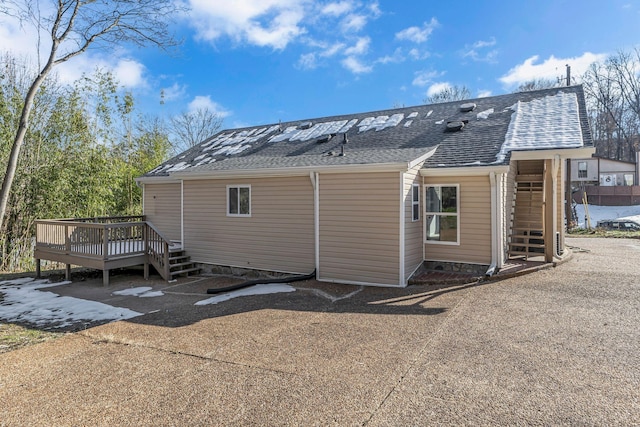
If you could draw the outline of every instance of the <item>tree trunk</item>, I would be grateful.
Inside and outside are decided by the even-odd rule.
[[[28,91],[22,111],[19,124],[8,161],[6,170],[0,191],[0,231],[3,228],[7,207],[12,185],[15,177],[20,153],[28,127],[28,123],[35,96],[41,84],[53,66],[50,61],[33,82]]]

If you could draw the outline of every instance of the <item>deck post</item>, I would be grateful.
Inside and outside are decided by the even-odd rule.
[[[65,273],[65,279],[66,281],[70,281],[71,279],[71,266],[70,264],[66,264]]]
[[[103,270],[103,286],[105,286],[105,287],[109,285],[109,271],[110,270],[107,269]]]
[[[144,276],[145,280],[149,280],[149,229],[145,221],[142,227],[144,244]]]
[[[36,278],[39,279],[41,278],[41,261],[40,259],[36,259]]]

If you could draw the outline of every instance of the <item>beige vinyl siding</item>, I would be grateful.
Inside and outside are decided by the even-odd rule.
[[[181,185],[178,181],[177,183],[149,184],[144,184],[144,214],[147,220],[152,223],[155,227],[167,237],[174,241],[181,241]]]
[[[319,174],[319,280],[355,282],[385,285],[398,285],[400,281],[400,252],[399,248],[400,220],[400,174],[396,172],[386,173]]]
[[[408,280],[411,275],[423,262],[423,252],[424,248],[423,241],[424,238],[423,233],[423,204],[424,190],[422,184],[422,179],[419,173],[422,163],[403,174],[404,190],[403,194],[405,207],[404,223],[405,235],[404,272],[404,279]],[[419,184],[420,200],[420,217],[418,221],[413,221],[412,208],[412,190],[413,184]]]
[[[489,175],[483,176],[455,177],[435,177],[427,176],[424,181],[424,185],[448,185],[459,184],[460,192],[460,245],[455,245],[432,243],[425,243],[425,260],[487,264],[491,263],[491,189]]]
[[[313,190],[309,176],[301,177],[217,180],[189,180],[184,182],[184,220],[185,248],[195,262],[291,273],[311,273],[315,267],[314,244],[314,209]],[[227,185],[251,185],[251,217],[227,216]]]

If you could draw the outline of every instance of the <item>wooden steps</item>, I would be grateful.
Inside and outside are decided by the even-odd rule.
[[[511,233],[508,245],[508,253],[510,257],[524,256],[526,260],[529,256],[537,256],[544,254],[545,248],[544,221],[544,187],[543,170],[538,171],[528,170],[530,171],[516,175],[511,214]]]
[[[186,255],[184,251],[180,248],[179,248],[169,250],[169,268],[170,280],[175,280],[176,277],[183,275],[187,276],[193,274],[200,272],[200,268],[195,266],[195,263],[191,261],[190,256]]]

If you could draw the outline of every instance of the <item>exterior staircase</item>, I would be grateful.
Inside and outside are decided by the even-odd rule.
[[[175,280],[179,276],[183,275],[186,276],[200,272],[201,269],[195,265],[195,263],[191,261],[190,256],[186,255],[184,250],[181,247],[181,245],[177,245],[169,249],[169,278],[166,280]]]
[[[524,256],[526,260],[531,256],[539,256],[544,254],[545,248],[544,217],[544,187],[543,170],[539,173],[529,174],[518,174],[516,178],[511,217],[511,233],[509,241],[509,258]]]

